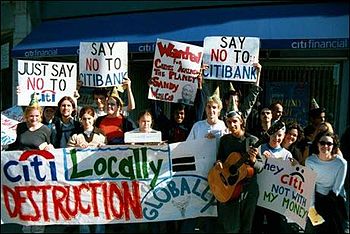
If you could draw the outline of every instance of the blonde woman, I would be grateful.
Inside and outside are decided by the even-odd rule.
[[[49,128],[41,122],[42,120],[43,112],[42,108],[38,105],[38,101],[34,94],[32,101],[29,106],[25,108],[24,117],[25,121],[18,124],[16,129],[17,137],[15,142],[10,145],[8,150],[28,150],[32,149],[47,150],[51,150],[55,148],[50,141],[50,136],[51,132]],[[45,226],[38,225],[36,226],[23,226],[22,229],[23,233],[45,233]]]
[[[54,149],[54,148],[50,141],[50,136],[51,132],[49,128],[41,122],[42,120],[42,108],[36,104],[28,106],[25,110],[24,115],[25,122],[19,123],[16,130],[17,136],[16,141],[10,145],[8,150],[28,150],[32,149],[49,150]]]

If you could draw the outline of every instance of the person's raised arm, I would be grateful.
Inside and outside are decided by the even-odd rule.
[[[255,86],[259,86],[260,82],[260,78],[261,72],[262,67],[260,63],[254,63],[253,65],[257,70],[257,79],[255,84],[257,85]]]
[[[194,122],[196,122],[202,120],[203,115],[205,108],[205,98],[206,100],[205,94],[203,90],[203,70],[204,70],[208,69],[208,65],[204,64],[203,64],[197,77],[198,83],[198,88],[196,93],[194,109],[195,109],[195,117]]]
[[[136,106],[135,101],[131,87],[131,82],[130,78],[126,77],[124,77],[123,86],[123,87],[127,92],[128,98],[128,102],[127,111],[129,112],[135,109]]]
[[[254,67],[256,67],[257,71],[257,79],[255,84],[251,86],[251,87],[248,94],[244,99],[242,103],[239,108],[242,113],[243,118],[246,120],[251,112],[252,109],[256,101],[259,94],[262,90],[262,89],[259,85],[260,81],[260,77],[262,66],[258,63],[253,63]]]

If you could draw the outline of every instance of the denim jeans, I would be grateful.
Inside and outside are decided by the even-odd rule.
[[[92,230],[91,229],[95,226],[95,231],[94,233],[105,233],[105,225],[103,224],[99,224],[97,225],[80,225],[79,230],[80,228],[80,233],[93,233]]]

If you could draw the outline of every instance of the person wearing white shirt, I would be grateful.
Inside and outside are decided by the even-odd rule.
[[[206,115],[206,119],[197,122],[193,125],[191,130],[186,140],[187,141],[206,138],[212,140],[216,140],[216,148],[218,148],[220,137],[228,133],[228,130],[224,122],[225,121],[220,120],[219,117],[222,107],[222,102],[219,96],[219,88],[218,86],[213,95],[208,98],[205,109]],[[182,233],[191,233],[201,231],[199,232],[213,233],[215,229],[214,226],[215,221],[213,218],[205,217],[200,217],[202,218],[188,219],[184,220],[181,224],[180,231]],[[214,154],[213,157],[217,157]]]
[[[218,140],[223,135],[228,133],[228,131],[224,121],[220,120],[219,117],[222,107],[222,103],[218,94],[218,87],[215,92],[212,96],[208,98],[205,109],[206,115],[206,119],[196,122],[193,126],[186,140],[194,140],[204,138],[212,139],[215,138]]]

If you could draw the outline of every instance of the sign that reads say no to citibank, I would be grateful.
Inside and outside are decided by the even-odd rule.
[[[257,76],[257,71],[253,64],[258,62],[259,54],[259,49],[260,39],[256,37],[237,37],[217,36],[212,37],[206,37],[204,40],[204,48],[203,63],[209,65],[208,69],[203,71],[203,77],[206,79],[239,81],[252,82],[256,82]]]

